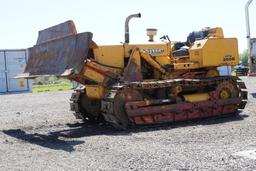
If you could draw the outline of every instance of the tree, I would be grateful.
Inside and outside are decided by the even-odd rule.
[[[243,52],[239,54],[239,64],[244,66],[248,66],[248,52],[249,51],[245,50]],[[256,72],[256,62],[255,64],[256,60],[256,57],[253,57],[252,62],[254,61],[252,68],[252,72]]]
[[[245,50],[243,52],[239,54],[239,64],[240,64],[244,66],[248,66],[248,52],[249,51]]]

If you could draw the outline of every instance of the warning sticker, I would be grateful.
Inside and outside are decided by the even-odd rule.
[[[25,87],[25,83],[24,80],[20,80],[19,83],[19,87]]]

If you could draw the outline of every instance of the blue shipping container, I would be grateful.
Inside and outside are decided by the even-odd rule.
[[[32,90],[32,87],[31,80],[25,79],[18,79],[14,78],[17,74],[22,73],[26,65],[27,61],[27,51],[23,49],[19,50],[0,50],[0,93],[17,92],[27,92]]]

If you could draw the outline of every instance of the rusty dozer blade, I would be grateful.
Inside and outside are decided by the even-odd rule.
[[[16,77],[19,78],[33,78],[39,76],[47,76],[51,75],[58,76],[67,77],[75,73],[79,73],[82,69],[89,49],[89,46],[92,41],[92,33],[88,32],[77,34],[74,23],[71,21],[67,21],[67,22],[48,28],[39,32],[39,36],[36,45],[28,49],[28,62],[24,72]]]

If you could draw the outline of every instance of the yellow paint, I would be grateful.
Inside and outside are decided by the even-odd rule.
[[[217,66],[222,66],[226,65],[233,66],[238,64],[238,46],[237,39],[235,38],[227,38],[223,39],[209,39],[206,43],[203,49],[202,63],[202,67]]]
[[[238,46],[237,39],[235,38],[226,38],[222,39],[218,38],[214,38],[210,39],[207,39],[196,41],[189,51],[190,53],[190,60],[193,61],[198,61],[200,65],[198,66],[203,67],[204,67],[225,66],[223,65],[233,66],[238,64]]]
[[[23,87],[21,88],[25,87],[25,83],[24,80],[20,80],[19,83],[19,87]]]
[[[219,76],[219,71],[217,69],[215,70],[216,69],[212,69],[208,71],[206,75],[206,77],[212,77]]]
[[[102,99],[105,92],[105,90],[103,86],[95,85],[85,85],[86,91],[86,93],[89,98],[96,99]]]
[[[170,57],[168,56],[158,56],[154,58],[156,59],[155,60],[159,63],[163,65],[166,65],[171,63]]]
[[[213,68],[226,65],[229,66],[233,66],[238,64],[238,43],[236,38],[224,38],[223,29],[218,27],[208,30],[208,37],[202,40],[196,40],[189,49],[189,55],[185,56],[173,57],[172,55],[174,48],[174,42],[147,42],[144,44],[130,44],[126,43],[117,45],[106,45],[93,47],[95,61],[103,66],[97,66],[95,67],[105,70],[105,66],[109,67],[108,71],[110,71],[116,75],[121,75],[130,60],[134,60],[137,65],[141,67],[141,59],[145,60],[154,71],[154,75],[152,79],[158,79],[179,78],[181,74],[185,74],[189,72],[193,72],[193,70],[203,68],[207,70],[211,68],[206,75],[207,77],[211,77],[219,75]],[[84,72],[84,76],[101,84],[103,83],[105,78],[108,77],[114,78],[110,75],[100,73],[85,66]],[[120,68],[115,72],[114,67]]]
[[[196,93],[198,94],[193,94],[183,95],[183,96],[185,99],[185,101],[190,102],[198,102],[205,101],[209,100],[209,96],[210,97],[208,93]]]
[[[202,40],[195,41],[195,43],[190,47],[189,52],[189,61],[196,62],[200,65],[198,67],[202,66],[203,56],[204,55],[203,52],[203,48],[205,45],[207,41],[207,39]]]
[[[208,37],[223,38],[224,38],[224,36],[222,28],[218,27],[214,28],[213,28],[207,31],[209,32]]]
[[[125,57],[129,57],[130,55],[131,50],[135,48],[135,47],[140,49],[144,50],[151,55],[156,57],[159,56],[165,56],[165,57],[169,56],[170,50],[170,44],[165,42],[151,42],[153,43],[137,44],[124,44],[124,47]]]
[[[163,74],[167,74],[166,70],[156,61],[146,52],[144,51],[146,50],[142,50],[140,53],[140,55],[148,64],[152,66],[152,68],[157,70],[158,71],[159,71]]]
[[[131,52],[135,47],[144,50],[151,55],[158,58],[156,60],[162,64],[170,64],[170,60],[169,56],[171,47],[169,43],[164,42],[160,42],[156,43],[152,42],[154,43],[137,44],[133,44],[113,45],[106,45],[98,46],[95,48],[93,48],[93,51],[95,59],[98,62],[105,65],[115,67],[124,68],[124,59],[125,57],[129,57],[131,56]]]
[[[225,90],[221,90],[220,94],[220,98],[223,99],[228,99],[230,96],[230,94],[227,90],[223,89]]]
[[[174,64],[174,68],[178,70],[181,69],[187,69],[204,68],[209,67],[226,66],[234,66],[238,64],[238,43],[236,38],[224,38],[223,31],[221,28],[217,27],[218,28],[213,28],[209,30],[209,33],[208,38],[202,40],[198,40],[193,43],[193,44],[189,49],[189,56],[177,57],[175,57],[175,61],[179,61],[175,63]],[[180,59],[186,60],[180,63]],[[189,66],[185,64],[191,63]]]
[[[113,78],[117,78],[120,73],[122,72],[121,69],[105,66],[101,64],[97,63],[99,62],[94,62],[90,60],[87,60],[86,65],[85,67],[89,67],[99,71],[101,71],[106,75],[109,77]]]
[[[105,45],[103,46],[98,46],[98,47],[93,49],[94,54],[96,61],[102,64],[114,67],[124,68],[124,49],[123,45]]]
[[[185,62],[187,63],[174,63],[173,66],[174,64],[174,69],[177,70],[184,70],[185,69],[186,70],[191,69],[195,69],[199,68],[199,63]]]
[[[141,56],[139,52],[139,49],[135,48],[136,49],[133,49],[130,55],[130,59],[131,57],[133,61],[134,62],[139,66],[141,66]]]
[[[84,76],[91,80],[96,81],[98,83],[103,83],[105,78],[106,77],[102,74],[88,67],[86,67],[84,71]]]

